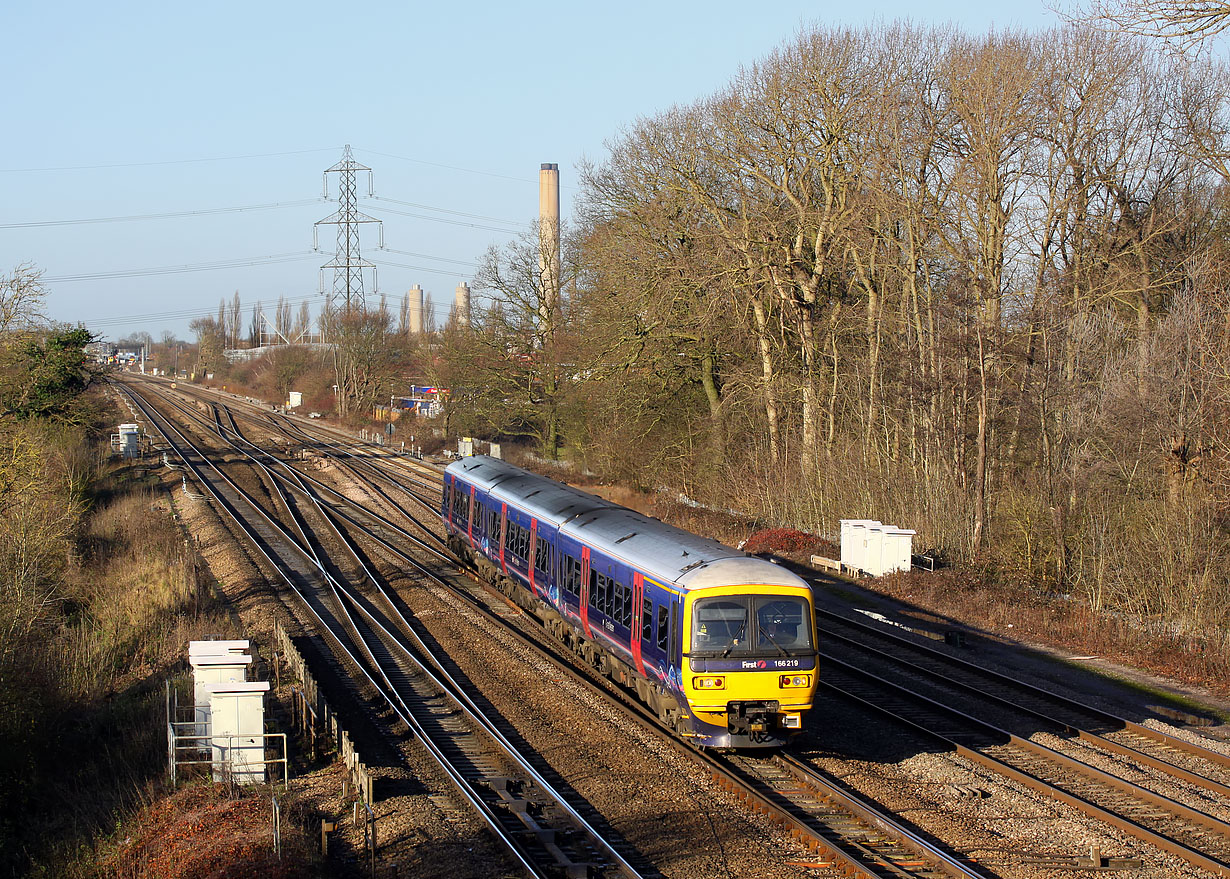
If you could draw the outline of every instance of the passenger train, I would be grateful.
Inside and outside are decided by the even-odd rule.
[[[447,467],[441,512],[450,547],[604,674],[632,690],[681,736],[700,747],[761,748],[781,746],[801,728],[803,714],[812,707],[818,673],[812,593],[806,582],[777,565],[692,534],[587,493],[488,456],[465,457]]]

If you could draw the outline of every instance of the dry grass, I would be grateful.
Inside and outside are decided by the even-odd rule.
[[[184,659],[187,641],[207,634],[236,635],[229,613],[213,599],[209,579],[171,516],[165,493],[136,484],[122,468],[103,479],[91,510],[80,525],[58,589],[57,613],[40,624],[45,635],[35,647],[47,682],[38,702],[30,705],[39,733],[18,743],[31,767],[20,779],[37,784],[38,797],[19,811],[9,802],[11,839],[0,842],[0,863],[18,875],[26,868],[32,876],[95,875],[87,842],[93,834],[113,828],[117,817],[156,799],[165,763],[165,723],[162,682]]]
[[[200,784],[186,787],[158,801],[119,831],[98,858],[96,869],[80,875],[106,879],[196,879],[213,876],[235,879],[304,879],[321,875],[312,841],[301,828],[304,823],[288,811],[282,819],[282,859],[273,854],[271,808],[268,789],[230,794],[222,784]]]
[[[231,633],[232,623],[212,599],[208,577],[169,515],[165,495],[135,488],[96,508],[85,524],[79,541],[82,549],[66,590],[77,611],[63,633],[61,666],[67,691],[83,696],[96,696],[121,689],[181,661],[186,642],[209,633]]]

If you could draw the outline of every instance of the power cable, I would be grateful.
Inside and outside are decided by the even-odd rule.
[[[208,157],[158,161],[71,166],[31,168],[16,168],[0,169],[0,173],[24,173],[106,169],[204,163],[211,162],[287,156],[324,152],[336,152],[339,148],[331,147],[269,153],[214,157]]]
[[[451,263],[474,269],[479,268],[476,263],[448,258],[433,256],[429,254],[410,252],[388,247],[378,248],[377,252],[384,252]]]
[[[303,206],[320,203],[323,199],[314,198],[294,201],[230,207],[181,211],[156,214],[147,214],[75,219],[23,222],[0,224],[0,229],[37,228],[84,224],[91,224],[159,219],[164,219],[277,209]]]
[[[505,234],[516,234],[525,230],[503,227],[498,227],[475,223],[470,223],[439,217],[435,217],[403,211],[381,206],[379,210],[383,213],[393,214],[459,226],[497,232]]]
[[[536,183],[536,180],[474,169],[444,164],[367,149],[360,147],[358,151],[418,164],[475,174],[525,183]]]
[[[88,326],[100,326],[122,324],[142,323],[158,321],[181,320],[185,318],[214,316],[217,311],[216,306],[209,309],[203,309],[199,307],[160,312],[149,312],[118,316],[112,316],[80,321]],[[279,301],[289,304],[296,304],[324,297],[320,292],[314,292],[310,294],[290,297],[280,297]]]
[[[42,278],[43,283],[63,283],[88,280],[99,280],[167,274],[175,274],[282,263],[310,259],[319,259],[319,254],[313,251],[307,252],[294,252],[258,257],[224,260],[203,263],[135,269],[118,270],[103,272],[84,273]]]
[[[372,259],[377,265],[395,267],[444,275],[452,277],[470,277],[469,273],[454,271],[437,267],[429,267],[397,263],[389,261]]]
[[[475,219],[484,220],[516,227],[517,222],[499,218],[474,214],[422,204],[404,201],[384,196],[374,195],[370,198],[379,201],[384,201],[409,207],[434,211]]]

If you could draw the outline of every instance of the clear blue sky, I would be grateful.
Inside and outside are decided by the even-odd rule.
[[[919,24],[952,22],[975,34],[996,27],[1048,28],[1056,17],[1034,0],[994,10],[972,0],[747,3],[728,0],[619,3],[370,3],[358,7],[313,2],[109,3],[53,2],[2,5],[0,79],[5,83],[5,131],[0,147],[0,274],[32,260],[48,277],[50,317],[85,324],[113,340],[138,330],[189,338],[189,317],[216,312],[219,299],[239,292],[246,314],[258,299],[269,308],[280,295],[318,307],[319,265],[331,259],[336,229],[322,226],[319,254],[312,254],[313,222],[334,212],[336,204],[320,200],[323,173],[350,143],[358,160],[374,168],[375,195],[398,202],[362,199],[361,209],[384,220],[385,245],[402,253],[378,253],[374,234],[363,239],[364,255],[382,262],[378,284],[394,303],[416,282],[431,293],[442,320],[455,288],[489,246],[508,241],[535,220],[539,163],[558,162],[567,219],[580,159],[602,160],[605,142],[634,120],[710,93],[807,24],[863,24],[907,18]],[[226,269],[104,278],[103,274],[230,263]],[[273,204],[280,207],[168,217],[160,215]],[[285,255],[295,260],[237,265]]]

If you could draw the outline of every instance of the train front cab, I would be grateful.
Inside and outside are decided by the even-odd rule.
[[[738,585],[690,591],[684,604],[682,686],[693,717],[692,742],[706,747],[778,747],[800,731],[803,714],[812,708],[818,675],[814,621],[810,590],[802,587]]]

